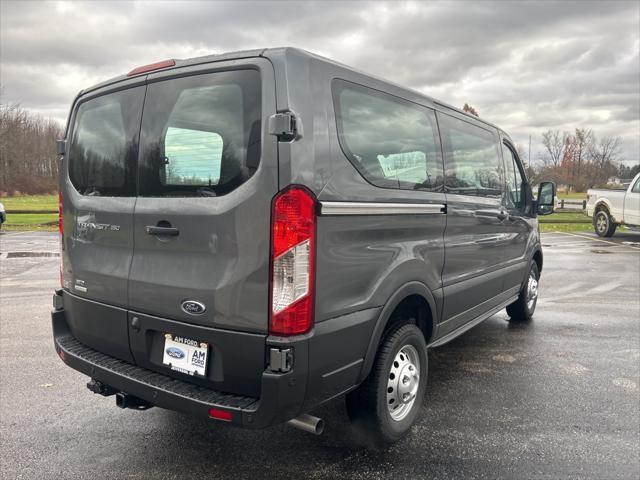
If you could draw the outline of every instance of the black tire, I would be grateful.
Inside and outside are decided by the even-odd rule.
[[[540,276],[538,267],[536,261],[531,261],[529,272],[527,279],[520,292],[517,300],[513,303],[507,306],[506,310],[511,322],[522,321],[529,321],[533,316],[537,303],[538,296],[537,291],[539,278]],[[535,280],[535,288],[530,284],[531,279]],[[534,295],[532,303],[530,302],[532,294]]]
[[[600,209],[594,213],[593,219],[593,223],[594,229],[597,235],[601,237],[612,237],[616,230],[618,224],[614,223],[609,213],[606,209]]]
[[[346,398],[347,413],[357,432],[363,434],[363,439],[371,446],[375,448],[383,447],[398,440],[407,433],[421,411],[426,389],[428,366],[426,342],[421,330],[414,324],[400,324],[390,329],[381,340],[371,372],[364,382],[355,390],[349,393]],[[396,378],[391,369],[399,367],[396,361],[406,350],[407,346],[412,346],[419,359],[419,376],[414,400],[407,406],[401,401],[401,406],[405,413],[401,419],[394,419],[388,406],[388,390],[392,378]],[[413,364],[407,362],[401,372],[408,371]],[[402,382],[399,374],[395,382]],[[401,378],[407,378],[404,373]]]

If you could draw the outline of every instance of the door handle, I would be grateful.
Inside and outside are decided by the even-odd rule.
[[[507,211],[503,210],[487,209],[488,210],[478,210],[474,213],[477,217],[490,218],[488,219],[498,218],[501,222],[510,217]]]
[[[146,226],[146,232],[151,235],[175,236],[179,235],[179,229],[174,227],[156,226]]]

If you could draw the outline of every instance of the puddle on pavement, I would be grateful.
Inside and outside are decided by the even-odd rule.
[[[4,258],[18,258],[39,257],[59,257],[61,253],[57,252],[9,252],[5,254],[0,254]]]
[[[616,253],[610,251],[599,249],[592,249],[591,251],[592,253],[601,254],[609,254]]]

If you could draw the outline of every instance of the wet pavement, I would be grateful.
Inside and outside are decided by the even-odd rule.
[[[100,398],[85,389],[87,378],[63,365],[53,350],[49,313],[52,293],[58,282],[58,238],[55,232],[0,233],[0,477],[10,479],[145,478],[312,478],[402,479],[407,478],[550,478],[638,479],[640,469],[640,234],[619,232],[611,239],[600,239],[591,234],[543,234],[544,264],[540,286],[540,299],[533,322],[511,325],[503,311],[450,343],[429,352],[429,384],[422,417],[407,437],[385,451],[375,452],[357,446],[340,399],[313,412],[328,423],[324,435],[317,437],[282,425],[261,431],[242,431],[155,408],[144,412],[117,409],[113,398]]]

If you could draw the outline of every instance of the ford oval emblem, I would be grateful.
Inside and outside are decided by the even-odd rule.
[[[191,315],[200,315],[204,313],[206,309],[205,305],[200,302],[192,300],[186,300],[182,302],[181,307],[184,312]]]
[[[173,358],[180,359],[184,358],[186,356],[185,355],[184,351],[176,347],[170,347],[166,349],[166,351],[167,355]]]

